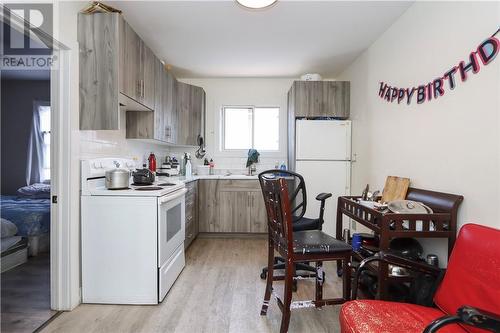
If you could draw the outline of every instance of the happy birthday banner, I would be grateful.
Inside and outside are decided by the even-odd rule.
[[[426,84],[419,85],[418,87],[404,88],[392,87],[383,82],[380,82],[379,93],[379,97],[391,103],[395,101],[399,104],[404,101],[409,105],[414,99],[419,104],[430,101],[444,95],[446,90],[453,90],[456,86],[457,82],[456,77],[457,71],[459,75],[462,83],[466,81],[470,71],[474,74],[479,73],[480,69],[479,59],[484,67],[492,62],[500,51],[500,41],[495,37],[500,31],[500,27],[494,34],[479,45],[476,50],[471,52],[469,56],[468,63],[461,61],[458,65],[453,67],[441,76]]]

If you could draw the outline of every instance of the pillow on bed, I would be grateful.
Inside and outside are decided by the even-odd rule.
[[[18,194],[19,194],[26,197],[39,198],[50,198],[50,184],[37,183],[26,186],[22,187],[17,190]]]
[[[1,226],[0,228],[1,238],[11,237],[16,235],[18,231],[17,227],[14,223],[9,220],[2,218],[0,218],[0,222]]]

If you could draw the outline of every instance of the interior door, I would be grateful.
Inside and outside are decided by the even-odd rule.
[[[349,161],[296,161],[296,171],[303,176],[306,184],[307,196],[307,210],[305,216],[311,218],[318,218],[320,210],[320,202],[314,198],[321,192],[332,193],[332,197],[326,200],[323,231],[335,238],[337,201],[339,196],[348,195],[350,192],[350,178],[351,166]]]
[[[322,120],[296,120],[296,160],[351,160],[351,121]]]

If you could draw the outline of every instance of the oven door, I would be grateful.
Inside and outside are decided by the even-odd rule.
[[[180,190],[165,196],[159,197],[158,202],[158,267],[160,267],[173,255],[175,250],[185,241],[185,197],[186,189]]]

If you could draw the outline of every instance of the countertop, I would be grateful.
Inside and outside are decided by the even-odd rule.
[[[258,176],[256,175],[250,176],[238,174],[233,174],[229,175],[194,175],[191,177],[177,176],[179,177],[165,177],[165,179],[169,179],[174,180],[181,181],[185,183],[193,182],[193,181],[205,179],[228,180],[258,180]]]

